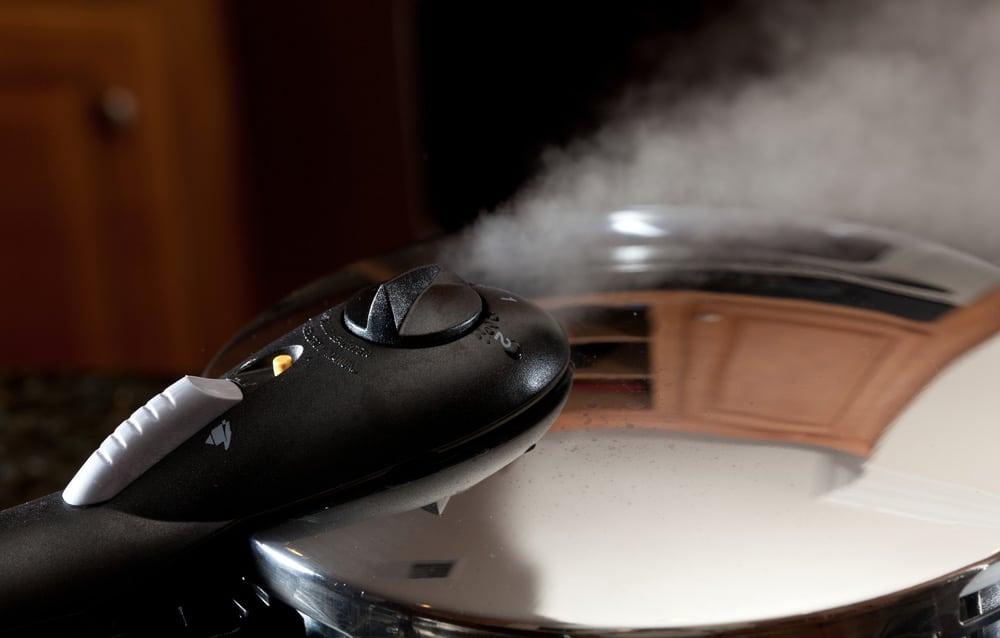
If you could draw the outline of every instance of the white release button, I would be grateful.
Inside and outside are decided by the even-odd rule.
[[[68,504],[77,506],[98,504],[111,498],[182,443],[241,400],[243,391],[230,380],[185,376],[152,398],[123,422],[116,429],[85,462],[63,491],[63,498]]]

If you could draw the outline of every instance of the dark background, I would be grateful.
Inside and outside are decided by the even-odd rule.
[[[337,263],[412,240],[415,235],[458,228],[507,200],[536,172],[539,154],[597,130],[626,91],[666,75],[678,91],[736,70],[760,67],[766,48],[759,40],[750,9],[742,3],[694,0],[568,3],[560,2],[460,2],[290,3],[278,17],[270,0],[232,3],[255,200],[255,225],[262,238],[287,232],[289,216],[317,230],[294,264],[302,270],[289,277],[265,276],[260,282],[271,296],[287,291],[290,279],[304,280],[328,271]],[[727,31],[727,48],[693,59],[691,49],[737,15],[748,17],[738,28]],[[348,233],[355,240],[333,255],[318,259],[326,243]]]

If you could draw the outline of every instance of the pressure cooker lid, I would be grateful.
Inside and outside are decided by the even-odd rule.
[[[573,228],[572,239],[539,249],[522,228],[497,220],[477,231],[353,265],[292,298],[222,353],[216,367],[300,314],[416,264],[437,260],[467,278],[527,293],[563,321],[573,348],[576,380],[564,413],[532,452],[479,485],[423,510],[400,512],[376,505],[347,509],[334,507],[256,534],[253,552],[267,589],[318,622],[353,635],[375,635],[423,622],[432,634],[526,630],[577,632],[735,630],[806,619],[809,623],[899,605],[901,600],[931,601],[957,627],[988,621],[993,610],[980,593],[1000,580],[988,566],[1000,542],[1000,485],[993,470],[1000,439],[1000,394],[994,388],[1000,366],[1000,271],[986,262],[898,234],[843,224],[755,224],[714,212],[646,208],[607,213]]]

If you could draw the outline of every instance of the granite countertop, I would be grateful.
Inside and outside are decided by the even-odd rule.
[[[91,374],[24,374],[0,373],[0,510],[62,489],[87,457],[114,428],[147,400],[172,382],[174,378]]]

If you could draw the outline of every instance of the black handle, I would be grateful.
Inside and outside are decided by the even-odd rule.
[[[394,506],[415,509],[467,488],[516,459],[538,440],[558,414],[570,388],[569,346],[560,325],[539,307],[506,291],[469,285],[436,266],[414,270],[315,317],[275,341],[226,374],[223,393],[217,380],[194,381],[192,393],[168,391],[141,409],[162,414],[132,416],[95,454],[94,471],[82,471],[81,488],[68,491],[70,506],[58,493],[0,513],[0,629],[34,617],[69,613],[99,600],[104,604],[153,593],[158,583],[170,583],[190,569],[192,583],[203,577],[205,562],[245,545],[232,533],[322,506],[354,502],[391,489],[399,496]],[[185,396],[198,397],[204,391],[237,402],[223,411],[186,410]],[[103,490],[113,477],[114,490]]]
[[[184,554],[222,527],[219,523],[167,522],[150,520],[109,507],[78,508],[67,505],[57,493],[0,512],[0,627],[6,629],[41,619],[76,613],[96,601],[109,601],[135,593],[137,587],[149,588],[157,575],[173,569],[167,558]]]

